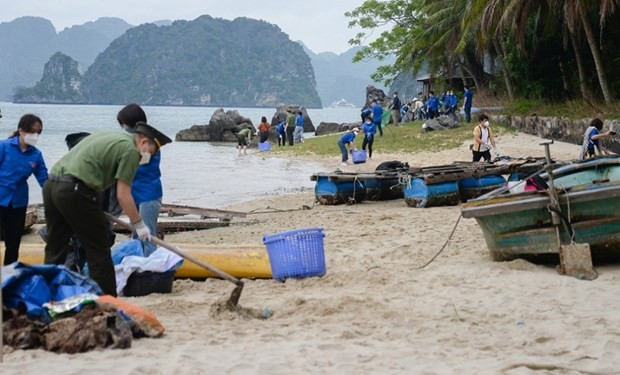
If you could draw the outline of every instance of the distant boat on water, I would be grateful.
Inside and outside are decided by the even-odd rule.
[[[339,99],[341,100],[337,100],[333,102],[332,103],[329,107],[330,108],[356,108],[357,106],[349,102],[343,98]]]

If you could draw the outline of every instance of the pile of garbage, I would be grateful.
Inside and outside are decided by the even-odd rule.
[[[164,328],[154,315],[136,306],[104,294],[96,283],[87,277],[61,266],[51,265],[29,265],[17,262],[3,267],[1,271],[2,279],[3,315],[3,344],[16,349],[31,349],[40,348],[59,353],[78,353],[100,348],[129,348],[133,338],[146,337],[162,337]]]

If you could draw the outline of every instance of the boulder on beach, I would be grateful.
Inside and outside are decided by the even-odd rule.
[[[373,100],[377,100],[378,104],[385,108],[391,104],[391,98],[385,94],[383,90],[376,88],[370,84],[366,89],[366,98],[365,107],[370,107]]]
[[[175,141],[200,141],[223,142],[237,142],[237,133],[244,128],[249,128],[253,134],[256,130],[251,120],[240,115],[237,110],[230,110],[225,112],[223,108],[219,108],[213,114],[208,125],[194,125],[188,129],[184,129],[178,132],[175,137]]]
[[[348,131],[356,127],[361,127],[360,123],[339,123],[325,122],[321,122],[315,131],[315,135],[317,136],[336,133]]]
[[[286,110],[290,109],[296,116],[299,111],[301,111],[304,118],[304,132],[312,132],[316,130],[304,106],[293,104],[289,105],[281,104],[277,106],[276,111],[271,120],[271,125],[275,128],[280,123],[286,120]],[[277,141],[277,135],[276,138]]]
[[[422,129],[426,131],[443,130],[459,127],[458,117],[453,114],[451,115],[442,115],[436,118],[427,120],[422,126]]]

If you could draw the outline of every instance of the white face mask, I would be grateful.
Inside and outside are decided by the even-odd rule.
[[[141,158],[139,162],[139,165],[149,164],[151,157],[152,156],[150,152],[146,151],[142,151],[144,152],[141,152]]]
[[[25,133],[23,136],[24,141],[27,145],[34,146],[36,145],[39,138],[39,134],[37,133]]]
[[[489,122],[487,119],[484,123],[485,127],[488,127],[489,126]]]
[[[141,153],[141,158],[139,162],[139,165],[149,164],[152,154],[148,151],[148,146],[145,148],[141,149],[140,155]]]

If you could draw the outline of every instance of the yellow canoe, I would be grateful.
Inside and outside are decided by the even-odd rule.
[[[268,256],[265,247],[261,246],[241,245],[228,246],[220,245],[219,246],[195,244],[175,244],[184,252],[237,278],[272,278],[272,274]],[[24,263],[33,264],[42,264],[44,260],[44,244],[22,244],[20,248],[19,261]],[[183,264],[176,272],[176,278],[201,278],[216,277],[216,275],[201,267],[185,259]]]

